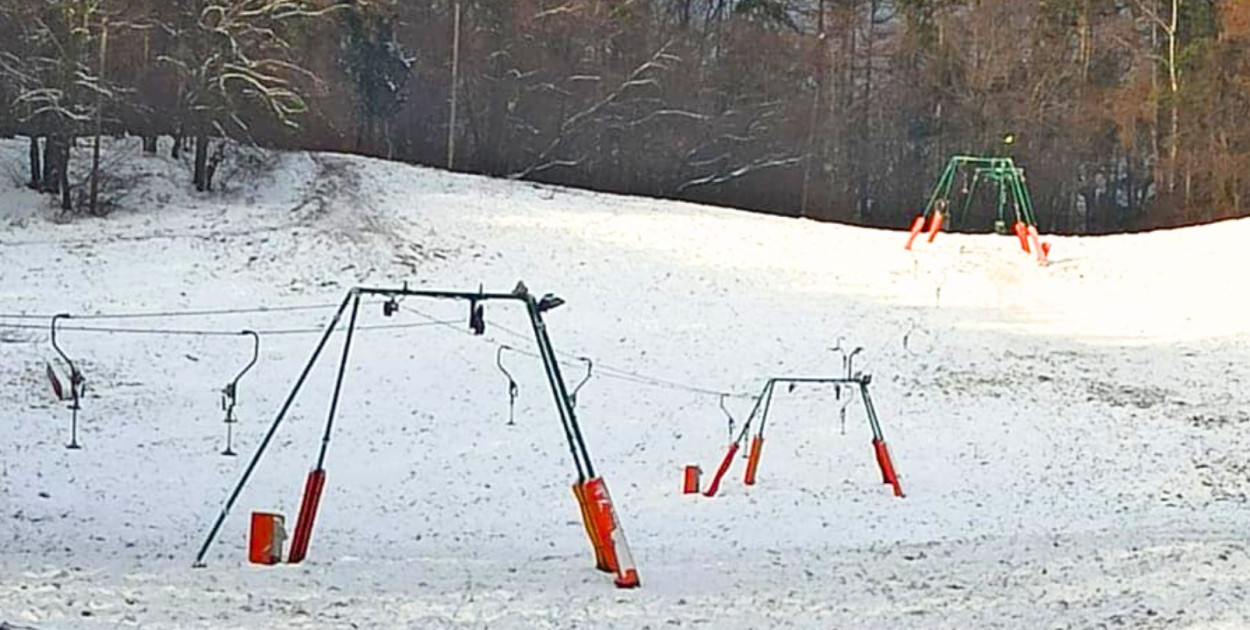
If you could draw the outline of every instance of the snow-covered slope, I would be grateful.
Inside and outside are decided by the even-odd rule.
[[[360,325],[447,321],[455,324],[363,331],[356,337],[327,464],[328,482],[308,562],[264,569],[245,563],[248,512],[277,509],[294,521],[305,473],[314,463],[333,382],[332,359],[317,367],[202,569],[189,569],[196,549],[314,346],[317,334],[266,334],[323,325],[331,309],[80,322],[96,326],[263,331],[261,362],[241,381],[235,446],[245,457],[226,458],[219,390],[250,358],[245,338],[64,332],[59,338],[89,380],[77,451],[66,450],[70,413],[50,395],[43,367],[51,352],[44,329],[0,328],[0,623],[50,627],[817,627],[1243,627],[1250,622],[1246,451],[1250,450],[1250,284],[1243,280],[1250,221],[1103,238],[1051,238],[1053,265],[1038,267],[1007,237],[946,235],[906,253],[902,234],[460,175],[339,155],[284,154],[256,160],[227,178],[222,196],[191,195],[185,165],[138,154],[137,140],[111,146],[111,170],[133,178],[132,190],[109,219],[54,223],[46,201],[20,187],[25,145],[3,140],[0,153],[0,313],[101,313],[335,304],[356,283],[509,291],[517,281],[568,300],[547,319],[557,350],[594,359],[597,370],[577,399],[590,453],[610,485],[642,575],[643,589],[618,592],[594,567],[572,494],[573,470],[539,362],[514,351],[502,356],[520,385],[515,425],[508,425],[507,379],[494,367],[499,343],[530,350],[521,311],[491,306],[487,336],[466,335],[464,305],[406,300],[390,320],[370,301]],[[740,461],[716,499],[681,495],[681,468],[698,462],[710,474],[728,439],[715,390],[744,395],[726,400],[740,420],[768,376],[836,374],[838,344],[865,347],[855,367],[874,374],[873,394],[907,497],[897,500],[881,485],[858,400],[842,426],[832,392],[806,387],[778,394],[757,486],[742,486]],[[46,325],[46,320],[5,318],[4,325]]]

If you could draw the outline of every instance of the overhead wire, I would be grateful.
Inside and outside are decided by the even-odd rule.
[[[711,389],[677,381],[654,377],[605,364],[595,359],[595,372],[604,377],[654,387],[688,392],[703,395],[744,399],[754,399],[757,395]],[[567,367],[581,367],[580,360],[586,356],[556,349],[557,354],[564,356],[567,360],[559,360],[560,365]],[[518,339],[529,341],[532,337],[492,320],[487,320],[490,325]],[[541,359],[540,354],[512,346],[508,346],[512,351],[537,359]],[[432,316],[410,307],[405,307],[406,310],[427,320],[434,320]],[[471,335],[470,331],[464,330],[453,324],[448,326],[462,334]],[[491,339],[484,340],[496,346],[508,345]]]
[[[124,312],[71,315],[70,320],[109,320],[177,318],[305,311],[329,309],[339,305],[331,303],[315,304],[235,308]],[[755,399],[755,394],[718,390],[679,381],[650,376],[595,360],[596,372],[604,377],[642,385],[703,395],[744,399]],[[137,334],[183,336],[238,336],[241,331],[175,328],[142,328],[69,325],[58,327],[59,332],[89,332],[111,334]],[[405,306],[406,310],[428,321],[419,323],[368,325],[358,327],[358,331],[413,328],[436,325],[448,327],[462,334],[473,335],[455,324],[460,320],[440,320],[417,309]],[[291,335],[324,332],[324,327],[257,329],[259,335]],[[12,313],[0,313],[0,319],[33,320],[51,319],[54,314]],[[567,358],[558,362],[564,367],[580,367],[585,356],[556,349],[557,354]],[[491,319],[490,325],[518,339],[529,341],[529,336]],[[47,330],[47,326],[0,322],[0,328],[9,329]],[[538,353],[509,345],[514,352],[536,359],[542,359]],[[507,345],[489,338],[487,342],[497,346]]]
[[[58,326],[57,332],[87,332],[117,334],[135,334],[185,336],[237,336],[244,333],[244,331],[193,329],[76,326]],[[263,329],[254,330],[258,335],[286,335],[320,333],[324,332],[325,327],[307,327],[305,328]],[[358,326],[356,330],[375,330],[415,328],[433,325],[447,322],[432,322],[397,324],[386,324]],[[48,330],[48,326],[27,324],[12,324],[0,322],[0,328],[7,329]]]
[[[723,395],[734,398],[755,398],[755,395],[717,390],[647,375],[595,361],[596,371],[605,372],[604,376],[652,386],[679,390],[706,395],[719,396]],[[491,320],[490,324],[515,337],[524,339],[528,336]],[[556,349],[556,353],[572,358],[581,358],[577,355]]]
[[[251,314],[273,312],[289,312],[330,309],[339,306],[333,302],[323,304],[291,305],[266,307],[266,306],[239,308],[205,309],[199,310],[182,310],[83,314],[73,314],[71,319],[81,320],[92,319],[131,319],[212,316],[243,314]],[[0,319],[39,320],[51,319],[55,314],[13,313],[0,313]]]

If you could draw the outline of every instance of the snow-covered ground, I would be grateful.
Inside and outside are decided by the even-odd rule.
[[[465,304],[409,301],[389,320],[373,300],[361,311],[361,326],[453,320],[453,324],[363,331],[356,336],[327,463],[328,481],[308,560],[297,566],[259,567],[245,563],[249,512],[279,510],[293,523],[305,476],[316,459],[342,336],[335,337],[201,569],[189,568],[197,548],[317,341],[317,335],[264,332],[322,325],[333,309],[66,323],[89,326],[262,331],[261,361],[241,382],[234,459],[219,455],[225,436],[219,390],[250,358],[247,339],[65,331],[59,339],[88,379],[77,452],[68,450],[69,412],[50,393],[43,366],[52,355],[43,319],[4,319],[0,332],[0,623],[39,628],[642,627],[1013,628],[1123,627],[1236,628],[1249,626],[1250,284],[1244,280],[1250,220],[1112,238],[1051,238],[1053,264],[1040,268],[1007,237],[947,235],[904,252],[903,234],[475,177],[337,155],[282,154],[228,175],[222,195],[190,194],[186,165],[139,154],[137,140],[110,145],[110,167],[133,181],[111,217],[55,223],[47,200],[22,188],[24,143],[0,141],[0,312],[10,315],[331,305],[355,284],[508,291],[519,281],[568,301],[546,317],[557,350],[595,359],[596,373],[578,395],[578,412],[595,465],[608,481],[642,576],[643,589],[621,592],[596,570],[570,488],[573,468],[539,362],[515,351],[502,356],[520,385],[515,425],[508,425],[507,380],[495,366],[498,343],[532,350],[520,307],[490,304],[486,336],[467,335]],[[837,375],[838,344],[865,347],[855,366],[875,376],[872,391],[907,497],[898,500],[881,484],[858,399],[842,425],[832,392],[811,387],[778,392],[756,486],[742,486],[740,460],[715,499],[680,494],[682,467],[698,462],[709,474],[727,446],[727,429],[716,395],[676,386],[753,395],[770,375]],[[742,395],[726,402],[741,419],[752,404]],[[565,375],[574,385],[582,374],[573,360]]]

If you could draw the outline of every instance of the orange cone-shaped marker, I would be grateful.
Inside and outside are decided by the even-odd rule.
[[[944,218],[943,212],[935,211],[933,215],[933,219],[929,229],[928,242],[933,242],[937,234],[941,229]]]
[[[904,248],[910,250],[916,238],[924,229],[925,223],[925,219],[924,215],[919,215],[914,220],[910,229],[909,237]]]
[[[744,481],[745,485],[754,485],[762,448],[763,440],[763,436],[756,436],[752,441],[749,451],[748,460]]]

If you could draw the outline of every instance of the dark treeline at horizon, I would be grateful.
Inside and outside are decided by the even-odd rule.
[[[79,211],[64,175],[70,141],[102,134],[134,134],[153,152],[159,134],[180,138],[200,189],[210,190],[228,138],[280,148],[345,151],[471,172],[875,226],[905,227],[921,209],[946,160],[954,154],[1011,155],[1025,169],[1043,232],[1108,233],[1206,222],[1250,214],[1250,2],[1231,0],[355,0],[0,0],[0,134],[32,136],[31,185],[62,196],[63,208]],[[987,194],[960,228],[986,232],[993,227],[993,201]]]

